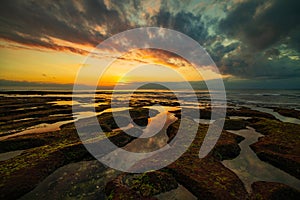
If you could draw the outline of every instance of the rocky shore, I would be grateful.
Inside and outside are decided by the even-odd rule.
[[[196,137],[188,149],[179,159],[162,169],[139,174],[126,173],[111,169],[98,162],[86,149],[83,145],[77,134],[74,122],[70,122],[60,126],[58,130],[40,133],[36,132],[13,136],[14,133],[40,123],[53,123],[64,120],[71,120],[72,109],[70,105],[58,105],[51,102],[63,99],[58,97],[36,98],[27,98],[24,104],[24,99],[1,97],[0,107],[3,111],[0,117],[1,136],[11,135],[11,137],[0,140],[0,152],[5,153],[18,150],[22,150],[20,154],[8,159],[0,161],[0,199],[7,199],[146,199],[284,199],[296,199],[300,196],[299,188],[294,188],[281,183],[258,181],[252,183],[252,191],[247,191],[242,181],[233,171],[225,167],[220,161],[234,159],[239,155],[241,150],[239,144],[244,138],[226,130],[239,130],[251,127],[264,136],[250,146],[260,159],[278,168],[299,179],[300,175],[300,125],[281,122],[272,115],[242,107],[237,109],[229,108],[221,136],[212,151],[205,158],[200,159],[198,154],[209,125],[196,122],[188,112],[183,115],[188,117],[183,119],[181,111],[169,111],[179,119],[167,127],[166,132],[169,144],[176,135],[182,120],[189,120],[189,123],[199,126]],[[106,112],[97,116],[98,121],[109,140],[119,147],[125,147],[138,138],[127,134],[119,128],[114,119],[111,112]],[[149,118],[157,115],[158,111],[141,107],[152,103],[134,102],[134,106],[130,110],[132,121],[145,128],[150,122]],[[130,125],[131,119],[121,118],[123,128],[128,126],[128,131],[137,136],[143,133],[141,129]],[[155,155],[149,159],[146,159],[133,169],[142,165],[155,165],[157,161]],[[210,119],[210,108],[199,110],[201,119]],[[87,126],[91,127],[95,124],[89,124],[89,118],[79,119]],[[96,109],[105,110],[107,106],[103,105]],[[176,106],[174,103],[170,104],[165,102],[165,106]],[[118,116],[122,117],[124,111],[118,111]],[[22,109],[26,106],[33,109]],[[65,101],[71,101],[66,96]],[[287,112],[277,110],[283,114]],[[97,137],[97,141],[103,139]],[[187,126],[187,135],[189,134]]]

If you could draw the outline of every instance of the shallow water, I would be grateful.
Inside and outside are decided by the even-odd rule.
[[[33,126],[30,127],[22,131],[8,135],[2,136],[0,137],[0,141],[8,139],[14,137],[29,134],[37,133],[41,133],[52,132],[60,130],[60,128],[59,127],[63,125],[75,121],[73,120],[68,120],[66,121],[60,121],[52,124],[44,123]]]
[[[287,122],[296,124],[300,124],[300,120],[295,118],[289,117],[284,116],[278,113],[279,112],[274,112],[273,109],[260,107],[254,106],[247,106],[253,110],[255,110],[266,113],[273,115],[276,119],[278,119],[283,122]]]
[[[260,160],[257,156],[252,150],[249,145],[255,143],[258,139],[258,138],[264,136],[249,127],[246,128],[248,129],[244,129],[236,131],[228,131],[246,138],[239,145],[241,149],[239,156],[232,160],[227,160],[221,161],[224,165],[238,175],[241,180],[244,184],[248,192],[251,192],[251,183],[258,181],[279,182],[288,185],[297,189],[300,189],[300,180],[277,168],[267,163]]]
[[[43,123],[39,124],[29,127],[24,130],[18,132],[3,136],[0,136],[0,141],[13,137],[27,134],[40,133],[59,131],[61,126],[78,120],[81,119],[97,116],[103,114],[101,113],[110,112],[114,111],[115,112],[127,110],[130,108],[126,108],[124,107],[122,108],[106,109],[106,110],[99,112],[85,111],[73,113],[75,114],[73,115],[75,119],[71,120],[63,120],[58,122],[52,123]],[[57,116],[62,116],[65,114],[57,114]]]
[[[155,195],[156,198],[160,200],[193,200],[197,200],[197,196],[196,198],[190,191],[188,191],[184,186],[180,185],[175,189],[164,193],[158,194],[160,195]]]
[[[0,153],[0,161],[4,161],[15,157],[21,154],[24,150],[15,150],[17,151],[13,151],[2,153]]]
[[[105,155],[100,159],[105,163],[109,163],[117,169],[130,170],[130,168],[139,162],[144,159],[152,156],[156,154],[158,150],[162,151],[168,147],[167,141],[169,139],[166,133],[167,127],[172,123],[178,119],[174,115],[167,112],[162,112],[157,115],[149,119],[149,123],[145,129],[143,130],[142,137],[134,140],[125,146],[117,149]],[[123,159],[114,159],[117,157]],[[130,154],[127,153],[130,152]]]

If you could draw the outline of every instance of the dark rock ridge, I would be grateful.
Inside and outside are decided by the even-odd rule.
[[[186,152],[177,160],[168,166],[163,168],[173,175],[178,182],[186,188],[199,199],[247,199],[248,194],[243,184],[237,176],[237,175],[222,165],[220,161],[223,158],[232,158],[238,155],[239,150],[238,143],[242,138],[224,131],[222,134],[224,138],[220,139],[211,153],[203,159],[199,159],[199,150],[209,126],[200,124],[196,137]],[[143,160],[132,167],[133,169],[137,168],[141,168],[144,166],[152,166],[154,167],[159,164],[161,159],[169,159],[155,156]],[[175,123],[171,124],[168,130],[172,132],[168,134],[171,135],[178,129],[181,121],[176,121]],[[236,153],[227,153],[233,149],[235,149]],[[189,123],[195,123],[191,119]]]
[[[279,168],[295,177],[300,178],[300,125],[289,123],[279,122],[281,121],[262,118],[255,118],[250,121],[252,127],[265,136],[258,139],[258,141],[250,146],[261,160],[265,161]]]
[[[250,200],[284,200],[282,199],[291,200],[298,200],[300,195],[299,191],[286,185],[281,183],[270,182],[258,181],[260,182],[255,182],[251,185],[252,189],[252,193],[250,197]]]
[[[43,180],[57,169],[67,164],[84,160],[90,160],[94,159],[82,144],[78,136],[73,122],[62,126],[60,131],[46,133],[22,135],[15,138],[1,141],[0,144],[5,144],[5,148],[1,148],[1,152],[13,151],[11,150],[31,148],[26,150],[19,156],[1,162],[0,169],[1,182],[0,183],[0,199],[16,199],[27,193],[33,189]],[[116,131],[118,132],[107,132],[108,136],[119,146],[124,146],[135,138],[128,135],[121,131]],[[107,127],[107,131],[111,131],[114,126],[111,113],[98,116],[98,120]],[[149,117],[149,109],[145,109],[132,109],[131,113],[133,117]],[[83,121],[82,126],[93,126],[94,124],[89,123],[90,119],[82,119]],[[136,127],[131,130],[137,133]],[[30,146],[30,142],[33,142],[32,146]]]
[[[169,191],[178,187],[178,185],[174,177],[166,172],[158,171],[152,171],[154,172],[149,172],[141,174],[124,174],[118,177],[107,184],[105,190],[108,199],[118,200],[119,199],[157,199],[153,197],[154,195]]]

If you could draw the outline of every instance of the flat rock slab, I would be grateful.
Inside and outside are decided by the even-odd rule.
[[[178,188],[175,189],[164,193],[159,194],[155,196],[158,200],[191,200],[197,200],[197,197],[196,197],[184,187],[181,185],[179,185]]]
[[[95,161],[84,161],[76,163],[72,163],[62,167],[58,169],[50,175],[43,181],[32,191],[20,198],[24,200],[26,199],[30,200],[35,199],[71,199],[104,199],[105,197],[104,188],[107,182],[111,180],[117,176],[120,172],[108,168],[103,165],[98,161],[94,160]]]

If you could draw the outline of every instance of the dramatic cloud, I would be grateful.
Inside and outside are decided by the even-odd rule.
[[[184,68],[192,67],[190,63],[186,60],[180,56],[171,52],[163,51],[165,50],[151,49],[137,49],[137,50],[129,52],[118,59],[120,59],[130,61],[134,61],[142,63],[146,63],[150,64],[152,63],[159,64],[173,68],[185,67]]]
[[[237,5],[228,15],[225,19],[221,21],[220,26],[221,30],[233,37],[238,37],[245,42],[250,46],[255,49],[259,50],[267,48],[285,38],[294,31],[299,28],[299,24],[300,14],[299,10],[300,8],[300,1],[290,0],[269,0],[265,1],[259,0],[250,0]]]
[[[79,44],[94,46],[112,34],[128,29],[127,23],[122,21],[118,16],[117,11],[108,11],[103,2],[90,0],[88,1],[71,1],[73,0],[51,2],[45,1],[31,1],[13,0],[15,1],[3,0],[0,10],[0,21],[1,31],[0,35],[4,39],[31,46],[43,47],[56,50],[68,50],[75,53],[86,53],[85,51],[71,47],[62,46],[54,43],[51,37]]]
[[[229,52],[224,51],[233,45],[223,45],[222,41],[210,48],[213,52],[213,55],[216,59],[218,64],[223,72],[235,75],[240,77],[253,78],[277,78],[300,77],[299,66],[299,36],[300,38],[299,24],[300,12],[299,14],[300,5],[300,1],[288,0],[284,1],[278,0],[267,1],[256,0],[252,1],[242,1],[229,10],[227,15],[219,24],[219,34],[226,34],[222,36],[236,41],[234,44],[236,48]]]
[[[173,29],[186,34],[200,43],[210,54],[223,74],[227,74],[236,77],[255,79],[267,78],[272,79],[295,77],[300,77],[300,27],[299,23],[300,15],[300,1],[294,0],[229,0],[225,1],[213,0],[189,0],[185,1],[175,0],[166,1],[162,0],[149,0],[145,1],[129,0],[87,0],[83,1],[71,0],[58,1],[16,0],[3,0],[0,9],[0,38],[13,44],[0,44],[4,47],[16,48],[16,43],[24,48],[49,49],[59,51],[67,51],[77,54],[86,55],[94,47],[102,41],[117,33],[137,27],[150,26],[155,26]],[[152,51],[151,56],[157,56]]]

